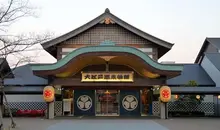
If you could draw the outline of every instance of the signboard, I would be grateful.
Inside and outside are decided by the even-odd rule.
[[[82,78],[81,82],[133,82],[133,72],[82,72]]]

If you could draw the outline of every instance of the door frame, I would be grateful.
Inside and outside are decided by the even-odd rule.
[[[95,92],[95,116],[120,116],[120,90],[116,89],[110,89],[111,90],[116,90],[117,92],[117,97],[119,101],[118,102],[117,110],[117,114],[114,115],[110,114],[107,112],[107,114],[101,114],[103,113],[97,114],[97,101],[98,103],[97,99],[98,101],[97,96],[97,90],[105,90],[103,91],[110,90],[108,89],[96,89]],[[108,107],[107,108],[108,110]]]

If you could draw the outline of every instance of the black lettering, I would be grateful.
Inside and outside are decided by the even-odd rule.
[[[117,74],[117,79],[123,79],[123,75],[119,74],[118,76]]]
[[[85,77],[85,79],[90,79],[90,75],[88,74],[86,74]]]
[[[101,74],[99,74],[98,77],[98,79],[103,79],[103,75]]]
[[[91,79],[97,79],[97,75],[91,75]]]
[[[129,79],[130,77],[130,75],[124,75],[124,79]]]
[[[116,75],[112,74],[114,75],[111,75],[111,79],[116,79]]]
[[[104,75],[104,79],[110,79],[110,75]]]

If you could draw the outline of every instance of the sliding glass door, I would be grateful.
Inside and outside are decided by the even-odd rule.
[[[117,90],[96,90],[96,115],[99,116],[115,116],[119,115],[119,91]]]

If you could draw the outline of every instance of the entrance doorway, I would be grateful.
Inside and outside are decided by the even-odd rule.
[[[118,116],[119,114],[119,91],[117,90],[96,90],[96,115],[99,116]]]

